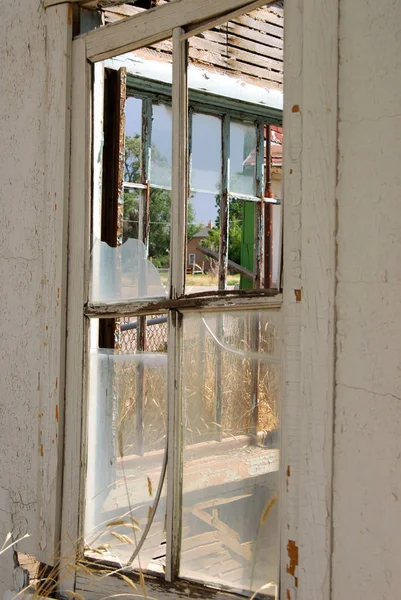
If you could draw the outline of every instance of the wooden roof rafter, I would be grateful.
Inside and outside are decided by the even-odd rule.
[[[46,8],[66,3],[75,4],[83,8],[92,9],[100,9],[107,8],[124,4],[127,0],[44,0],[44,7]]]

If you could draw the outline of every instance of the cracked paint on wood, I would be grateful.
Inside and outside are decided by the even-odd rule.
[[[13,531],[16,536],[30,532],[31,536],[20,545],[28,552],[35,552],[38,529],[36,500],[39,474],[38,420],[40,388],[39,383],[42,330],[41,314],[42,284],[42,255],[45,245],[43,234],[45,223],[44,173],[45,169],[44,148],[46,128],[45,97],[45,33],[44,12],[38,0],[4,0],[1,5],[0,40],[0,137],[0,385],[1,391],[0,414],[0,438],[2,442],[0,457],[0,546],[8,531]],[[0,596],[5,585],[11,587],[12,567],[12,552],[0,555]],[[48,247],[50,252],[56,240],[51,240]]]
[[[340,0],[339,43],[340,66],[339,73],[338,203],[337,330],[336,408],[334,468],[334,530],[332,599],[399,598],[401,578],[399,564],[401,545],[399,526],[401,519],[401,381],[400,377],[401,303],[401,213],[400,198],[401,176],[401,119],[400,114],[401,76],[399,24],[401,17],[401,3],[387,0],[377,3],[360,0]]]

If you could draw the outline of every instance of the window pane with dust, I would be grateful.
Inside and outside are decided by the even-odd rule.
[[[255,125],[231,121],[230,128],[230,177],[229,190],[231,194],[241,194],[254,196],[256,192],[256,185],[255,181],[256,175],[256,166],[255,162],[256,148],[256,130]]]
[[[95,303],[107,303],[133,300],[138,298],[163,297],[167,294],[157,268],[148,257],[146,246],[142,241],[132,238],[128,238],[125,243],[119,246],[111,247],[105,241],[95,240],[92,248],[91,259],[90,284],[90,302]]]
[[[125,106],[125,147],[124,170],[124,181],[132,183],[141,181],[141,156],[142,116],[142,100],[134,97],[128,97]]]
[[[164,572],[165,536],[164,530],[166,485],[165,481],[167,414],[166,398],[167,360],[167,315],[124,318],[115,320],[115,349],[92,348],[90,358],[89,395],[87,424],[88,448],[88,466],[86,484],[85,541],[90,555],[107,562],[136,567],[156,572]],[[91,330],[99,326],[95,319],[91,324]],[[156,503],[158,488],[164,483],[163,487]]]
[[[141,204],[143,201],[143,194],[142,190],[134,189],[124,185],[124,199],[123,222],[123,244],[129,239],[139,239],[140,230],[139,229],[141,209]]]
[[[221,150],[222,144],[221,135],[221,118],[214,116],[195,112],[192,116],[192,149],[191,189],[201,192],[212,192],[216,197],[220,194],[221,188],[221,177],[222,159]],[[211,217],[206,220],[209,221]]]
[[[279,466],[279,312],[272,310],[260,312],[231,312],[208,314],[194,314],[184,316],[183,380],[184,418],[183,524],[180,574],[191,579],[227,585],[236,590],[253,591],[272,581],[272,595],[278,581],[279,549],[278,506]]]
[[[152,185],[160,186],[164,188],[171,189],[172,155],[172,107],[165,104],[153,104],[152,126],[151,145],[151,157],[150,178]]]
[[[206,192],[196,192],[192,191],[188,200],[187,256],[186,273],[186,293],[198,293],[218,289],[218,263],[220,234],[219,223],[219,195]],[[194,257],[193,262],[190,262],[190,256]]]
[[[163,285],[167,288],[170,265],[170,249],[171,227],[171,194],[170,190],[150,187],[150,204],[148,256],[154,267],[156,268]]]

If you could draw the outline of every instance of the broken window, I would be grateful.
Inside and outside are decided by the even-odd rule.
[[[218,53],[244,35],[244,15],[235,12],[232,20],[220,17],[212,26],[207,12],[203,27],[195,10],[191,29],[174,28],[172,40],[163,31],[149,49],[136,42],[135,53],[109,59],[100,52],[93,61],[104,60],[104,95],[93,98],[104,103],[104,147],[93,148],[93,160],[103,160],[100,190],[92,186],[89,291],[83,314],[90,321],[86,331],[88,384],[85,420],[87,451],[84,528],[86,558],[118,567],[127,578],[138,572],[165,581],[222,588],[238,594],[250,594],[262,588],[266,597],[274,597],[279,582],[279,541],[278,498],[279,483],[280,281],[280,188],[272,186],[273,131],[281,132],[280,93],[272,101],[251,81],[249,55],[243,63],[244,82],[229,79],[238,70],[243,54],[230,58]],[[249,17],[255,28],[267,14],[261,10]],[[208,54],[214,38],[216,57]]]
[[[280,238],[280,215],[275,208],[280,206],[280,188],[276,185],[277,196],[273,196],[271,184],[272,139],[270,125],[267,121],[256,120],[251,107],[236,106],[245,111],[241,123],[216,97],[212,114],[200,111],[189,89],[188,145],[189,161],[189,194],[187,202],[187,255],[195,256],[186,277],[187,293],[221,289],[277,288],[279,284]],[[147,84],[142,78],[135,78],[128,73],[127,100],[126,105],[123,231],[123,243],[130,238],[140,239],[147,247],[147,257],[158,270],[167,289],[170,260],[172,116],[171,107],[171,87],[161,86],[158,94],[140,90]],[[226,213],[221,217],[221,208]]]

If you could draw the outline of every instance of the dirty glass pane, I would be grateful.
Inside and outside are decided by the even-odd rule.
[[[125,142],[124,181],[131,182],[140,182],[141,154],[142,109],[142,100],[134,97],[127,97],[125,109],[126,115]]]
[[[171,107],[164,104],[153,104],[153,114],[151,144],[151,154],[150,177],[151,184],[171,189],[172,150],[172,111]]]
[[[250,268],[245,259],[242,250],[244,238],[244,227],[245,223],[244,214],[244,201],[235,199],[230,201],[229,206],[229,220],[228,243],[228,260],[229,260],[227,276],[227,289],[240,289],[240,281],[241,277],[240,273],[236,270],[235,266],[239,265],[248,269]]]
[[[188,231],[186,275],[186,293],[202,292],[217,289],[218,275],[218,258],[219,232],[216,227],[216,220],[218,224],[218,208],[219,198],[216,194],[201,192],[192,192],[188,202]],[[207,251],[217,254],[217,256],[210,256]],[[190,256],[194,257],[190,263]]]
[[[279,553],[278,498],[279,474],[279,313],[273,310],[261,312],[231,312],[208,314],[193,313],[184,317],[183,377],[184,429],[183,514],[182,547],[180,575],[203,582],[225,584],[238,591],[253,591],[270,582],[272,588],[263,592],[273,596],[278,580]]]
[[[219,249],[221,233],[220,226],[220,199],[218,195],[193,192],[189,200],[189,212],[187,258],[186,293],[191,293],[214,290],[218,289],[219,259]],[[244,266],[252,271],[254,263],[249,264],[243,251],[244,235],[244,200],[230,200],[229,208],[228,253],[229,262],[227,273],[227,290],[240,289],[240,273],[235,269],[237,265]],[[253,235],[255,225],[252,221],[250,234]],[[190,264],[190,255],[195,256],[195,262]],[[253,238],[252,240],[252,261],[253,259]]]
[[[217,195],[220,193],[221,183],[221,167],[222,163],[221,148],[221,118],[204,114],[194,113],[192,117],[192,160],[191,183],[191,189],[199,191],[211,192]]]
[[[165,553],[165,536],[164,529],[166,489],[164,485],[154,519],[138,557],[132,558],[148,522],[161,478],[165,457],[167,407],[166,403],[167,345],[166,328],[167,316],[159,316],[146,318],[145,335],[138,335],[138,327],[144,326],[145,319],[132,318],[116,323],[116,348],[112,350],[95,348],[91,350],[90,363],[88,417],[88,467],[86,485],[85,538],[88,554],[122,565],[131,564],[146,570],[162,572]]]
[[[123,229],[123,242],[126,242],[129,238],[139,239],[139,229],[140,209],[143,196],[143,191],[124,186],[124,190]]]
[[[235,194],[255,195],[256,191],[255,180],[256,166],[255,162],[256,152],[256,129],[253,124],[249,124],[231,121],[230,126],[230,178],[229,189],[230,193]]]
[[[151,188],[150,192],[149,213],[149,220],[148,259],[156,269],[164,286],[167,286],[167,282],[170,263],[170,240],[171,218],[171,195],[170,191],[157,188]],[[125,186],[124,191],[123,236],[123,243],[130,239],[138,239],[141,231],[140,223],[141,215],[141,203],[145,202],[146,191],[133,189]]]
[[[147,252],[143,243],[138,240],[130,238],[119,247],[111,247],[105,242],[95,240],[92,250],[91,261],[90,301],[94,303],[104,303],[141,298],[166,296],[166,292],[157,270],[150,260],[146,258]]]
[[[150,198],[149,235],[149,245],[148,249],[149,259],[157,270],[162,281],[163,285],[167,285],[168,274],[170,265],[170,242],[171,220],[171,194],[169,190],[155,188],[151,188]]]

